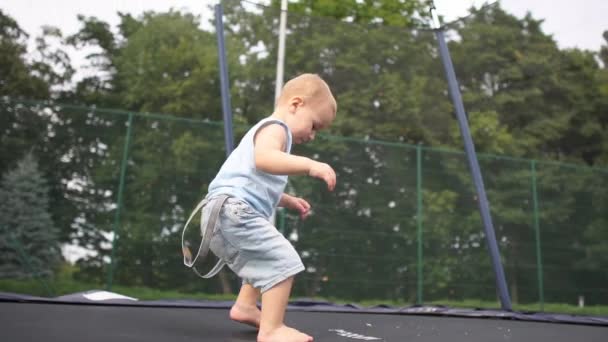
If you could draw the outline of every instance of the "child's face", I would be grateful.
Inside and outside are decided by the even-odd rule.
[[[300,144],[314,140],[315,136],[318,131],[327,127],[332,123],[336,115],[335,106],[335,100],[332,98],[324,98],[323,100],[314,102],[307,103],[304,101],[293,101],[289,111],[293,111],[292,121],[289,125],[292,133],[294,144]]]

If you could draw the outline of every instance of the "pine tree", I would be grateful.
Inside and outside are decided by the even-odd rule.
[[[43,176],[39,170],[37,161],[32,154],[28,153],[18,164],[16,168],[4,174],[0,186],[0,278],[19,278],[44,275],[45,276],[51,275],[61,260],[57,228],[54,225],[49,210],[49,189]]]

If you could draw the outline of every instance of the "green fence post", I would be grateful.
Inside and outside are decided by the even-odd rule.
[[[132,134],[133,114],[129,113],[127,130],[126,135],[121,166],[119,185],[117,202],[117,206],[113,228],[113,237],[111,254],[110,265],[108,275],[107,283],[106,287],[108,291],[112,289],[113,275],[116,263],[115,262],[115,250],[118,238],[118,227],[120,223],[122,205],[123,201],[124,181],[126,172],[130,143]]]
[[[539,217],[538,206],[537,182],[536,175],[536,161],[532,159],[531,164],[532,190],[533,198],[534,225],[536,245],[537,267],[538,288],[540,299],[540,310],[544,312],[544,293],[543,278],[542,259],[540,237]]]
[[[423,221],[422,183],[422,145],[418,144],[416,149],[417,171],[417,183],[416,187],[417,195],[417,266],[417,304],[423,304],[423,248],[422,237]]]

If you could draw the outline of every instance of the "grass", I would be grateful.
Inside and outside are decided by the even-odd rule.
[[[79,292],[89,291],[94,289],[99,290],[106,290],[106,284],[80,281],[74,279],[73,275],[76,270],[75,266],[64,265],[50,282],[40,278],[36,279],[0,279],[0,291],[16,293],[44,297],[54,297]],[[172,299],[223,300],[232,300],[236,299],[236,295],[189,293],[156,289],[147,287],[134,287],[115,285],[111,291],[119,294],[144,300]]]
[[[608,305],[598,305],[586,306],[581,308],[574,305],[562,303],[545,303],[542,311],[539,303],[521,304],[513,303],[513,310],[520,312],[540,312],[577,315],[608,316]],[[423,305],[434,306],[443,306],[455,308],[488,309],[500,309],[500,303],[497,301],[484,301],[471,299],[465,300],[438,300],[426,302]],[[337,298],[316,298],[320,300],[326,300],[333,303],[342,304],[352,303],[364,307],[376,306],[382,304],[394,307],[405,307],[412,306],[414,303],[397,301],[377,300],[367,300],[355,302]]]
[[[72,276],[74,269],[66,268],[61,270],[51,283],[44,284],[40,279],[0,279],[0,291],[24,294],[45,297],[52,297],[95,289],[104,290],[106,284],[90,283],[74,280]],[[112,292],[144,300],[173,299],[212,300],[234,300],[236,295],[193,293],[186,293],[178,291],[162,290],[144,287],[113,286]],[[545,303],[543,311],[549,313],[557,313],[579,315],[608,316],[608,305],[587,306],[580,308],[574,305],[559,303]],[[458,301],[452,300],[440,300],[424,303],[428,305],[438,305],[457,308],[481,308],[496,309],[500,308],[500,304],[495,301],[465,300]],[[353,303],[360,306],[367,307],[383,304],[395,307],[410,307],[413,303],[381,300],[367,300],[355,302],[339,298],[318,298],[313,298],[339,304]],[[513,310],[523,312],[541,312],[539,303],[525,304],[519,304],[513,303]]]

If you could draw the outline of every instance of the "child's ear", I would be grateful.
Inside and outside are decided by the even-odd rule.
[[[295,109],[302,106],[304,103],[303,97],[295,96],[290,99],[289,104],[290,110],[293,110],[295,113]]]

